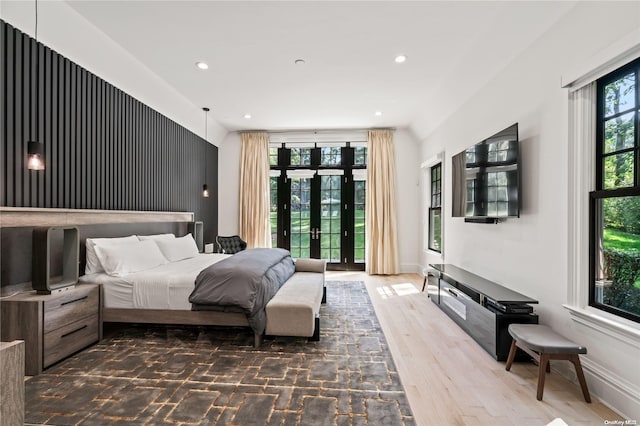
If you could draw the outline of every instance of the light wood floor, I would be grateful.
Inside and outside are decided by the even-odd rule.
[[[503,362],[497,362],[428,299],[427,292],[421,293],[422,277],[416,274],[403,274],[395,276],[370,276],[361,272],[328,272],[327,280],[351,280],[364,281],[392,353],[417,423],[423,425],[545,425],[558,417],[569,425],[603,425],[605,420],[622,419],[592,395],[593,403],[586,403],[578,386],[552,371],[546,378],[543,401],[536,401],[537,367],[531,363],[515,363],[510,372],[505,371]]]

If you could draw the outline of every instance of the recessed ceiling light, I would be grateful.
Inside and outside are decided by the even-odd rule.
[[[407,56],[405,55],[399,55],[395,57],[395,62],[398,63],[403,63],[407,60]]]
[[[208,64],[199,61],[194,64],[200,69],[205,70],[209,68]]]
[[[251,114],[247,114],[249,113],[245,114],[244,113],[244,118],[246,119],[250,119],[252,117]]]
[[[377,116],[381,116],[382,114],[382,112],[380,111],[376,111],[375,114]]]
[[[296,59],[294,62],[294,64],[299,65],[303,65],[307,62],[303,59]]]

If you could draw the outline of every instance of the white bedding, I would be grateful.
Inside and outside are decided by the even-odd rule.
[[[121,277],[110,276],[104,273],[93,274],[80,277],[79,282],[103,284],[103,307],[108,308],[165,309],[190,310],[191,308],[188,298],[193,290],[195,280],[200,271],[210,265],[231,255],[216,254],[200,254],[195,257],[167,264],[148,270],[134,273]]]

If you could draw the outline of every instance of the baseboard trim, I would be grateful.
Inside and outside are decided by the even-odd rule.
[[[598,363],[582,355],[581,361],[588,384],[590,393],[598,398],[601,402],[626,419],[638,419],[640,411],[640,388],[627,380],[613,373]],[[577,382],[575,372],[572,365],[568,363],[555,363],[553,370],[567,379],[579,386]]]
[[[421,269],[419,265],[417,264],[400,264],[400,273],[418,273]]]

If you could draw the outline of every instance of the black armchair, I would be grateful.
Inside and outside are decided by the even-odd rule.
[[[230,254],[234,254],[238,252],[246,249],[247,243],[243,240],[237,235],[232,236],[217,236],[216,240],[218,247],[218,252],[223,253]]]

